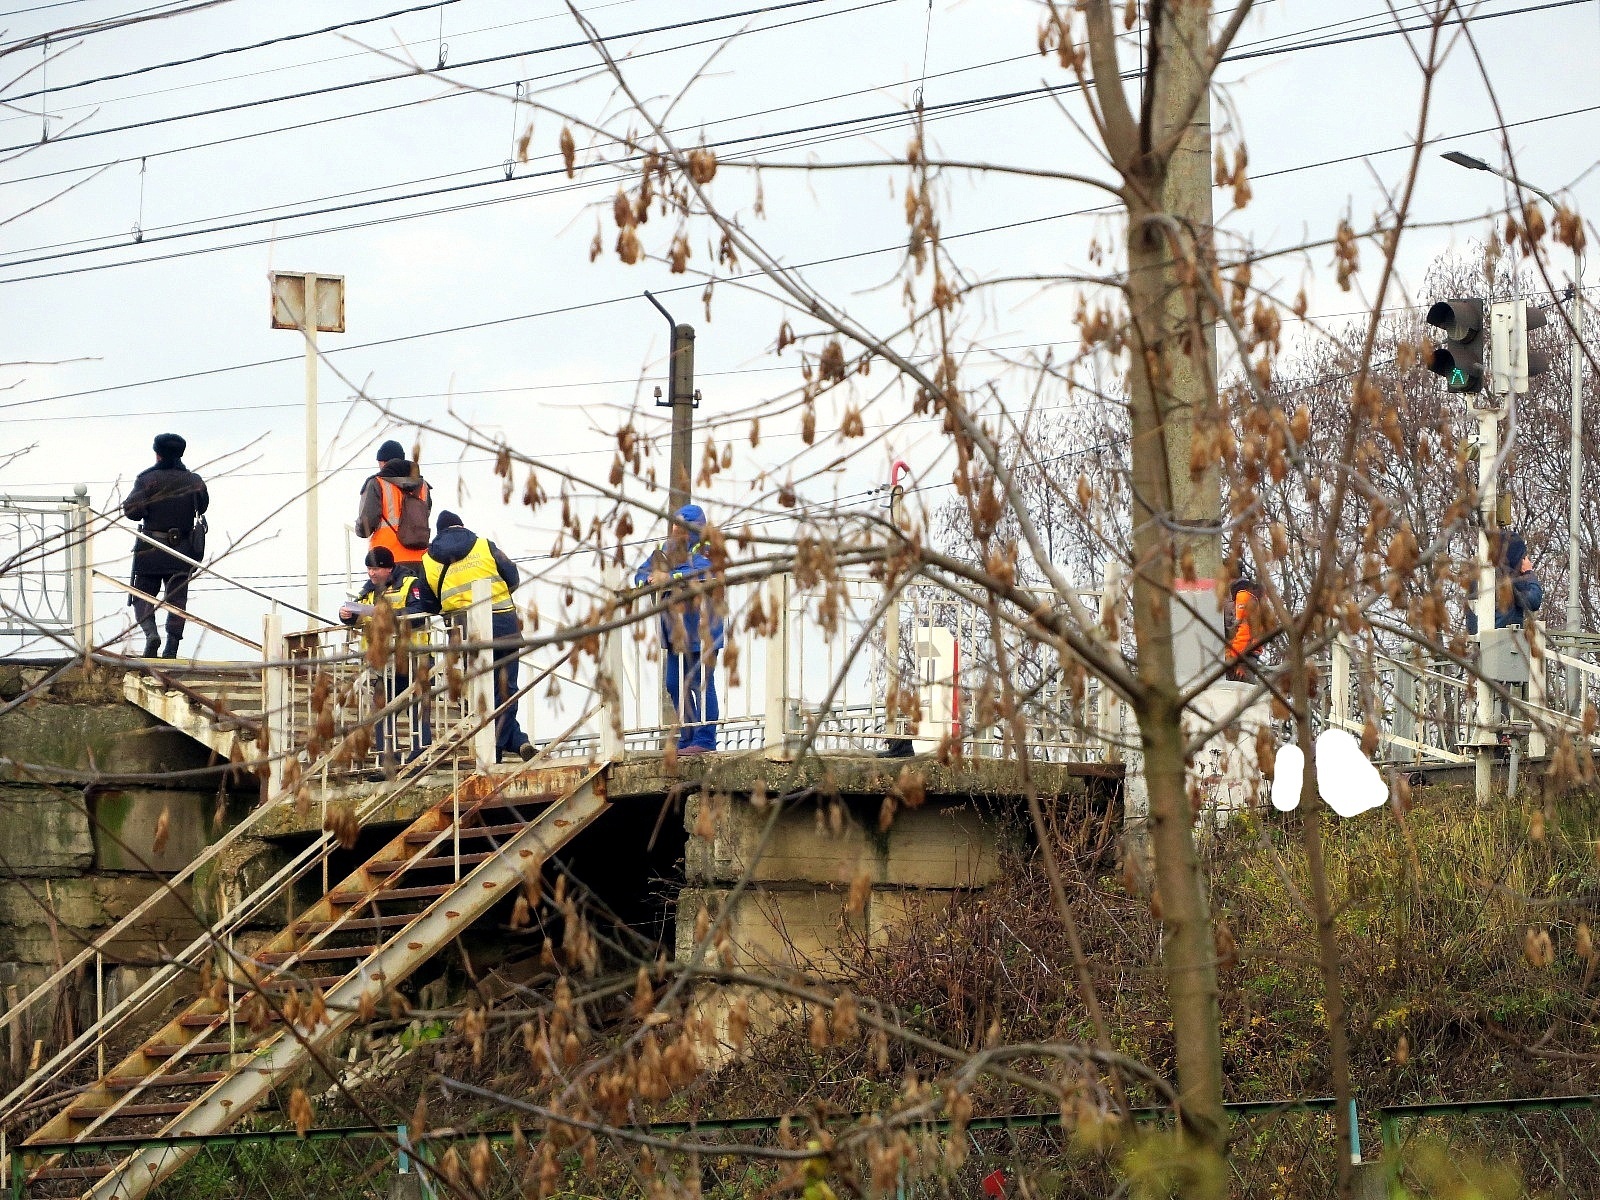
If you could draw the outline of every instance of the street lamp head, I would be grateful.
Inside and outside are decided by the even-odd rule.
[[[1487,171],[1491,170],[1490,166],[1485,161],[1460,151],[1445,152],[1441,157],[1454,164],[1469,169]]]

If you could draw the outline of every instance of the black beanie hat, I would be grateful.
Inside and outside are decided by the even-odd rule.
[[[392,551],[386,547],[379,546],[371,549],[366,556],[365,565],[369,568],[392,568],[396,565]]]
[[[1513,531],[1508,534],[1505,543],[1504,562],[1508,570],[1515,572],[1520,568],[1522,561],[1527,555],[1527,544],[1521,533]]]
[[[168,458],[181,458],[186,450],[186,442],[184,438],[174,433],[163,433],[155,437],[152,449],[159,457]]]
[[[442,532],[448,528],[463,527],[462,519],[452,511],[446,510],[439,513],[436,520],[436,532]]]
[[[398,459],[405,459],[405,452],[398,440],[390,439],[382,443],[378,449],[376,457],[379,463],[384,463]]]

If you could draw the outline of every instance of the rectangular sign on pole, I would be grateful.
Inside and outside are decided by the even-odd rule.
[[[337,333],[345,331],[344,292],[344,277],[340,275],[326,275],[302,272],[271,272],[269,276],[272,288],[271,327],[282,329],[301,329],[301,318],[306,310],[306,283],[313,279],[314,326],[316,331]]]

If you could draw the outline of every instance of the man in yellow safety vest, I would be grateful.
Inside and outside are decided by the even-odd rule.
[[[465,528],[459,515],[445,510],[437,516],[436,534],[422,558],[421,598],[413,611],[447,614],[464,611],[471,605],[473,584],[479,579],[488,580],[491,587],[492,634],[495,644],[494,692],[496,707],[506,705],[498,720],[496,745],[501,762],[515,755],[526,761],[533,757],[533,748],[517,720],[517,701],[505,702],[518,691],[520,624],[511,595],[521,580],[515,563],[490,541]]]
[[[414,664],[419,663],[425,676],[427,659],[416,655],[417,648],[426,646],[427,636],[422,617],[406,618],[405,612],[417,612],[421,601],[421,585],[415,564],[396,562],[391,550],[381,546],[370,550],[365,559],[368,581],[355,597],[341,606],[337,615],[343,624],[362,628],[364,649],[367,645],[369,624],[380,597],[398,623],[415,623],[410,636],[402,640],[391,664],[392,678],[386,670],[382,689],[384,706],[409,688]],[[430,699],[409,705],[408,719],[410,747],[405,756],[407,762],[416,757],[431,743]],[[390,742],[395,742],[395,713],[376,723],[374,742],[381,761]]]

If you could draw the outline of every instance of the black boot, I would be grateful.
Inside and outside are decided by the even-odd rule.
[[[142,657],[149,659],[158,658],[161,644],[159,636],[152,635],[146,638]]]
[[[161,652],[162,659],[176,659],[178,652],[178,648],[180,639],[169,634],[165,646]],[[155,645],[152,641],[151,646]]]
[[[914,748],[911,740],[907,738],[894,738],[888,740],[884,748],[878,752],[877,757],[890,759],[908,758],[914,756]]]

